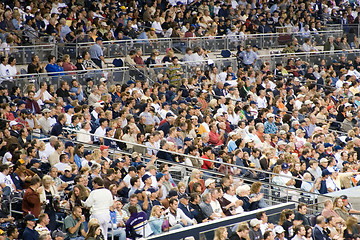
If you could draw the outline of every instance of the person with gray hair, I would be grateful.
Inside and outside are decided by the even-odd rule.
[[[202,197],[202,202],[200,203],[200,207],[205,218],[213,220],[213,219],[217,219],[217,215],[214,213],[212,208],[210,204],[211,202],[211,197],[210,193],[205,193]]]

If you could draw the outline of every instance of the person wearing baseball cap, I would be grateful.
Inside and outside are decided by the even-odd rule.
[[[260,228],[260,224],[261,226],[262,221],[256,218],[250,220],[249,226],[250,224],[249,235],[251,240],[260,239],[262,238],[262,234]]]
[[[206,188],[203,194],[208,193],[210,190],[211,189],[215,188],[215,180],[211,178],[208,178],[207,180],[206,178],[205,185]]]
[[[169,113],[166,113],[166,117],[164,122],[158,127],[159,132],[160,130],[164,132],[164,136],[166,137],[168,135],[170,128],[173,124],[175,120],[174,116],[171,112],[167,112]]]
[[[281,176],[280,177],[282,182],[286,184],[285,185],[289,187],[293,187],[295,184],[295,180],[294,180],[292,175],[290,171],[289,170],[289,164],[284,162],[284,163],[281,164],[281,167],[282,171],[280,173]]]
[[[38,220],[33,214],[29,214],[25,216],[24,221],[26,225],[26,227],[23,233],[23,238],[24,240],[28,239],[32,240],[37,239],[39,239],[39,233],[34,229],[36,224],[37,219]]]
[[[100,147],[101,155],[101,159],[106,161],[110,163],[111,161],[111,159],[109,157],[109,146],[101,145]]]
[[[102,47],[101,47],[103,43],[102,44],[103,39],[101,37],[97,37],[96,39],[96,43],[91,46],[89,50],[89,53],[92,61],[100,68],[102,68],[102,62],[106,63],[105,60],[103,52]]]

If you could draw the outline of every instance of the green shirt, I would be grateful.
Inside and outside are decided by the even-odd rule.
[[[81,234],[81,230],[84,229],[83,223],[81,223],[79,228],[72,234],[68,231],[68,229],[73,227],[78,223],[80,219],[74,219],[73,215],[69,215],[64,219],[63,230],[66,234],[65,239],[67,239],[82,236]]]

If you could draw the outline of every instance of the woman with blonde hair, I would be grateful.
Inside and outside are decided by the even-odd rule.
[[[226,227],[220,227],[216,229],[215,232],[214,240],[225,240],[229,238],[227,238],[228,234],[227,229]]]
[[[179,182],[177,186],[178,190],[178,194],[181,195],[185,193],[186,191],[186,184],[183,182]]]
[[[42,210],[43,212],[48,214],[50,220],[49,227],[51,231],[56,229],[56,211],[58,206],[57,204],[60,197],[57,189],[51,176],[47,175],[44,175],[42,179],[42,185],[43,186],[38,189],[40,200],[42,204]]]
[[[100,149],[94,149],[92,156],[92,161],[94,161],[100,164],[101,160],[101,153]]]
[[[163,211],[162,206],[158,205],[154,205],[156,206],[153,206],[149,220],[149,224],[155,236],[156,235],[162,233],[162,227],[164,220]]]
[[[193,169],[193,170],[190,177],[189,187],[190,191],[193,189],[193,185],[196,183],[199,183],[201,186],[201,192],[202,194],[205,190],[205,183],[203,179],[201,179],[201,174],[200,170],[196,169]]]
[[[116,87],[115,85],[111,85],[108,90],[109,95],[110,94],[112,102],[115,102],[116,100]]]
[[[64,71],[72,71],[77,70],[77,67],[71,63],[71,60],[69,54],[65,54],[64,56],[63,54],[63,63],[62,68],[63,66]],[[69,73],[71,74],[75,74],[74,71],[73,73]]]

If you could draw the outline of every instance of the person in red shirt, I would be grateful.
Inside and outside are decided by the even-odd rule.
[[[210,125],[209,139],[209,143],[216,146],[223,145],[224,143],[224,133],[222,130],[219,135],[218,131],[217,133],[218,129],[216,123],[214,123]]]
[[[23,198],[22,205],[22,209],[24,213],[24,216],[28,214],[32,214],[36,217],[38,217],[41,211],[41,204],[39,194],[37,191],[38,189],[41,185],[41,179],[36,175],[31,179],[29,188],[26,191]]]
[[[200,157],[204,159],[214,160],[214,155],[213,155],[211,150],[212,148],[208,146],[206,146],[203,151],[204,155]],[[214,165],[214,162],[206,161],[208,160],[203,160],[203,165],[200,167],[203,169],[213,169]]]
[[[137,67],[143,68],[145,65],[144,61],[141,56],[142,56],[143,53],[141,49],[137,49],[136,52],[134,59],[135,64],[136,62]]]

